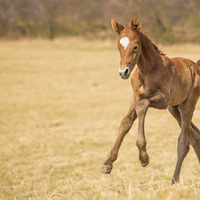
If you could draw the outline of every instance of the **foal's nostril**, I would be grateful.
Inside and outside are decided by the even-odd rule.
[[[127,68],[124,73],[125,77],[128,73],[129,71]]]
[[[119,68],[119,75],[124,79],[128,78],[129,74],[130,73],[129,68],[126,67],[126,68],[122,70]]]

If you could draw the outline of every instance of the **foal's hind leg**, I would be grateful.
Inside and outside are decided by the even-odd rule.
[[[198,128],[191,122],[191,126],[190,126],[189,130],[188,134],[189,133],[190,144],[191,144],[198,158],[200,164],[200,132]],[[180,127],[181,127],[181,118],[180,113],[178,109],[178,106],[169,106],[168,110],[177,121]],[[174,184],[176,182],[175,179],[172,179],[172,184]]]
[[[180,135],[178,139],[178,143],[177,152],[178,153],[177,158],[177,162],[175,170],[172,181],[172,184],[179,182],[180,171],[181,169],[182,163],[184,159],[189,151],[189,143],[190,145],[189,139],[189,135],[188,133],[191,122],[193,110],[192,112],[188,110],[181,105],[179,109],[180,110],[181,118],[181,131]],[[187,118],[186,116],[187,114]]]
[[[178,155],[176,167],[172,181],[172,184],[179,181],[180,172],[183,160],[189,151],[189,146],[191,138],[193,141],[194,139],[194,132],[196,132],[197,128],[192,124],[191,126],[191,121],[193,114],[194,109],[196,104],[196,101],[193,97],[192,99],[188,98],[188,99],[177,107],[169,107],[169,110],[176,119],[181,127],[181,133],[178,140],[178,150],[177,148]],[[197,148],[196,146],[194,147],[194,146],[192,147]],[[197,152],[199,151],[196,148]],[[198,155],[199,153],[196,155],[199,157]],[[191,127],[193,126],[194,128]]]
[[[190,143],[194,149],[195,152],[198,158],[198,159],[200,163],[200,132],[198,128],[191,122],[191,125],[189,131],[189,135]],[[181,120],[180,113],[178,109],[178,106],[169,106],[168,109],[169,111],[172,115],[177,121],[180,127],[181,127]]]
[[[192,131],[189,131],[190,142],[198,158],[199,164],[200,162],[200,136],[199,131],[195,131],[195,129],[193,128]],[[194,127],[194,125],[193,123],[192,126],[193,127]]]

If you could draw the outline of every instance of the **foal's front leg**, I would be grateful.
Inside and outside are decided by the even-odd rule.
[[[144,125],[146,113],[149,107],[152,107],[160,109],[166,109],[168,105],[168,100],[167,95],[161,92],[158,92],[148,97],[143,98],[139,99],[137,104],[136,107],[136,111],[138,118],[138,135],[137,139],[136,144],[139,150],[139,159],[143,167],[147,166],[149,162],[149,157],[146,151],[146,142],[144,130]]]
[[[118,136],[115,143],[108,156],[108,158],[105,162],[102,167],[102,173],[107,174],[111,172],[112,168],[112,164],[117,158],[119,149],[126,134],[127,134],[131,127],[134,121],[137,117],[135,110],[136,101],[134,96],[131,101],[130,108],[128,113],[123,119],[120,124]]]
[[[136,111],[138,118],[138,135],[137,139],[136,144],[139,150],[139,159],[143,167],[147,166],[149,162],[149,157],[146,151],[146,142],[144,130],[144,125],[146,113],[148,108],[150,104],[150,103],[149,99],[141,99],[143,100],[139,100],[136,107]]]

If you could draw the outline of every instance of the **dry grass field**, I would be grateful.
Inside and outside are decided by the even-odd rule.
[[[109,175],[101,175],[101,167],[107,155],[115,140],[120,122],[127,112],[132,92],[129,80],[123,80],[118,76],[119,54],[116,48],[116,42],[106,41],[87,41],[80,38],[58,39],[52,42],[43,40],[0,41],[0,172],[0,199],[68,199],[77,200],[81,199],[94,200],[144,200],[149,199],[164,200],[184,199],[197,200],[200,196],[200,167],[192,147],[182,167],[180,183],[173,186],[170,185],[176,162],[176,154],[177,140],[180,130],[174,119],[164,110],[149,109],[146,120],[146,127],[147,147],[150,158],[150,163],[146,168],[142,168],[138,159],[138,151],[135,144],[137,128],[136,122],[122,144],[118,159],[114,164],[113,172]],[[162,51],[170,57],[175,56],[182,56],[197,61],[200,57],[200,45],[182,45],[166,46],[158,45]],[[193,119],[194,123],[200,127],[200,104],[198,104]]]

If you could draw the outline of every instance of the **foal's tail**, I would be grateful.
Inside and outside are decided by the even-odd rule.
[[[196,63],[200,68],[200,61],[199,59]]]

